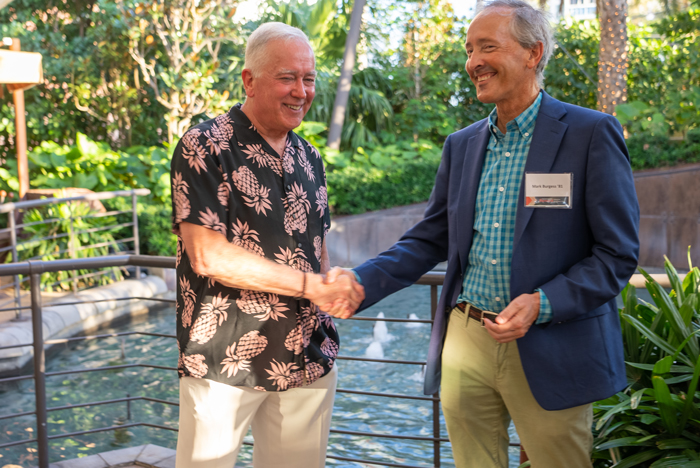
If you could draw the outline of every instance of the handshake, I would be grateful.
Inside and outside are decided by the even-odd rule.
[[[316,274],[307,276],[306,292],[304,297],[310,300],[319,307],[321,311],[325,312],[334,317],[338,318],[347,319],[353,315],[365,297],[363,285],[359,284],[353,272],[339,267],[334,267],[325,276]]]

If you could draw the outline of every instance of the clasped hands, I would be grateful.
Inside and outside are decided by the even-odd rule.
[[[309,275],[306,297],[319,307],[321,311],[325,312],[334,317],[345,319],[351,317],[355,312],[365,297],[363,286],[359,284],[353,272],[339,267],[334,267],[325,276],[319,275]]]

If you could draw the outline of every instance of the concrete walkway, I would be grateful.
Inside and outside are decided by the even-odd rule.
[[[150,444],[102,453],[72,460],[67,460],[50,464],[49,468],[135,468],[175,468],[175,450],[170,449]]]

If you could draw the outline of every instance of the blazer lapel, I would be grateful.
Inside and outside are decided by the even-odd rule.
[[[566,113],[564,106],[558,101],[552,98],[543,91],[543,97],[525,166],[524,172],[545,173],[550,172],[568,125],[560,120]],[[523,174],[517,205],[515,230],[513,244],[514,251],[535,209],[524,207],[525,174]]]
[[[458,247],[461,272],[466,268],[471,241],[474,222],[476,198],[480,181],[482,168],[490,136],[489,131],[488,120],[484,120],[483,128],[468,140],[464,160],[459,188],[457,219],[458,232],[460,236]]]

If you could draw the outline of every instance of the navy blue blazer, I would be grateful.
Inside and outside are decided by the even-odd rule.
[[[510,289],[511,299],[541,287],[549,299],[553,310],[552,323],[532,326],[517,343],[526,377],[536,401],[546,410],[559,410],[604,399],[625,387],[626,381],[620,325],[615,299],[637,267],[639,210],[628,154],[620,124],[615,118],[603,113],[560,102],[544,92],[524,172],[573,173],[572,209],[524,208],[524,186],[520,187],[513,246]],[[476,198],[489,137],[488,118],[448,136],[434,187],[422,221],[406,232],[394,246],[355,269],[365,288],[366,297],[361,310],[413,283],[440,262],[447,260],[448,265],[429,345],[424,391],[429,395],[438,391],[441,373],[441,355],[449,311],[453,308],[459,295],[472,241]]]

